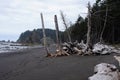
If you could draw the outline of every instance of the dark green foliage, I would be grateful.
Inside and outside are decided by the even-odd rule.
[[[72,41],[76,41],[76,40],[80,42],[82,40],[86,40],[87,26],[87,20],[82,18],[83,17],[79,16],[75,24],[71,25],[69,29],[70,29],[70,33],[72,40]],[[66,30],[64,33],[64,38],[67,40],[65,37],[66,37],[65,33],[66,35]]]
[[[42,29],[35,29],[32,31],[26,31],[20,35],[19,40],[18,38],[17,42],[24,43],[30,43],[35,44],[42,43],[41,40],[43,38],[43,34]],[[54,41],[52,42],[56,42],[56,31],[54,30],[49,29],[45,29],[46,35],[48,37]],[[62,33],[61,31],[60,34]]]
[[[18,40],[16,41],[19,42],[26,43],[24,42],[28,43],[32,42],[32,40],[30,36],[32,35],[32,31],[29,31],[29,30],[21,34]]]
[[[92,15],[91,20],[91,28],[92,26],[91,33],[91,41],[93,44],[100,41],[100,37],[102,30],[103,30],[103,41],[109,43],[120,43],[120,0],[96,0],[96,3],[93,5],[91,13],[92,14],[91,17]],[[79,41],[83,40],[81,39],[86,40],[87,26],[87,17],[85,20],[80,16],[79,16],[76,22],[76,23],[69,27],[70,31],[71,31],[71,35],[72,41],[78,40]],[[106,7],[108,7],[107,21],[106,24],[105,29],[104,31],[103,29],[104,25],[106,14]],[[64,40],[68,41],[67,40],[66,37],[65,33],[66,35],[66,30],[64,33]]]
[[[100,35],[104,25],[105,16],[106,12],[106,7],[108,7],[107,23],[106,24],[105,29],[103,33],[103,39],[105,42],[112,43],[120,43],[120,36],[119,38],[120,32],[120,0],[97,0],[92,9],[92,31],[93,29],[92,34],[94,36],[93,41],[94,41],[98,42],[100,37]],[[94,39],[95,37],[96,39],[96,40]]]

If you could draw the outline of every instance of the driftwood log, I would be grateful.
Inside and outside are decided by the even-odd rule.
[[[56,57],[65,56],[69,56],[71,54],[69,54],[65,51],[61,50],[63,51],[56,50],[55,54],[50,53],[46,55],[48,56],[45,57]]]
[[[44,47],[48,56],[49,53],[46,43],[47,45],[46,41],[46,37],[44,24],[43,14],[41,12],[40,17],[41,15],[41,21],[42,25],[43,35]]]

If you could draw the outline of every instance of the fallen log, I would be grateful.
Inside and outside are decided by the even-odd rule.
[[[61,50],[63,51],[57,50],[56,49],[56,53],[50,53],[45,57],[56,57],[65,56],[69,56],[71,54],[69,54],[65,51]]]
[[[84,54],[82,50],[81,50],[76,47],[74,47],[74,49],[77,53],[77,55],[83,55]]]

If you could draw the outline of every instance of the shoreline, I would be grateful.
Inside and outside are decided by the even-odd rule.
[[[32,49],[37,49],[44,48],[42,46],[40,47],[30,47],[21,49],[17,49],[12,51],[13,50],[6,52],[2,52],[0,53],[0,57],[3,56],[7,56],[17,54],[22,54]]]

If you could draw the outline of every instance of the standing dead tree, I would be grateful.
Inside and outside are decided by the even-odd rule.
[[[100,35],[100,42],[104,41],[103,40],[103,34],[106,26],[108,13],[108,5],[106,3],[106,11],[104,24],[102,31]]]
[[[55,14],[54,19],[56,30],[56,35],[57,47],[58,50],[61,50],[60,40],[59,27],[58,26],[57,15],[56,16]]]
[[[41,14],[41,19],[43,32],[43,35],[44,47],[47,53],[48,56],[49,54],[49,52],[47,47],[46,38],[45,30],[44,23],[43,14],[41,12],[40,16]]]
[[[56,30],[56,35],[57,45],[57,49],[55,54],[51,54],[47,55],[47,57],[51,57],[64,56],[69,56],[69,54],[65,51],[62,49],[60,39],[59,29],[58,25],[57,14],[56,16],[55,14],[54,19]]]
[[[61,17],[64,25],[66,29],[66,30],[68,37],[70,43],[71,41],[71,39],[70,32],[67,25],[65,18],[65,17],[62,11],[60,11]]]
[[[55,15],[54,18],[55,25],[56,31],[56,35],[57,45],[57,49],[55,54],[50,54],[46,56],[48,57],[52,57],[65,56],[69,56],[69,54],[65,51],[62,49],[61,44],[60,37],[58,24],[57,15]]]
[[[91,36],[91,6],[89,1],[88,6],[88,23],[87,24],[88,28],[87,35],[87,39],[86,46],[84,51],[84,55],[88,55],[92,54],[92,49]]]
[[[90,36],[91,32],[91,6],[89,2],[88,4],[88,25],[87,23],[88,26],[87,37],[87,41],[86,45],[87,43],[87,48],[90,48],[91,40],[90,42],[91,38],[91,34]]]

